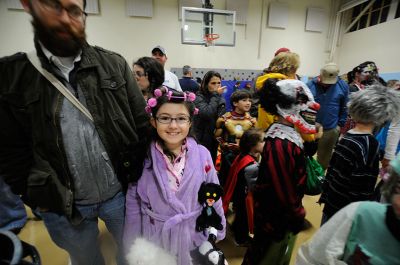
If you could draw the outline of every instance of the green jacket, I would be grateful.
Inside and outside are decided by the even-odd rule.
[[[0,58],[0,174],[11,187],[14,193],[23,195],[24,202],[32,207],[45,208],[58,213],[64,214],[72,220],[79,220],[79,216],[74,213],[74,195],[72,179],[69,171],[62,140],[59,122],[59,114],[63,98],[56,88],[41,75],[31,64],[24,53],[18,53],[12,56]],[[145,111],[145,101],[124,58],[117,54],[100,48],[87,45],[83,49],[76,79],[85,96],[87,107],[94,119],[95,126],[111,160],[119,180],[125,186],[129,182],[137,179],[141,172],[148,125],[148,116]],[[37,48],[39,57],[44,68],[51,72],[51,68],[41,50]]]

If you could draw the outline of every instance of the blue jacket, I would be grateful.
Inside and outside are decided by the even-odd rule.
[[[196,93],[199,89],[199,84],[191,78],[189,77],[185,77],[185,76],[181,79],[179,79],[179,82],[182,89],[184,91]]]
[[[311,80],[307,84],[311,91],[314,97],[315,101],[320,104],[320,108],[317,114],[316,121],[321,124],[325,130],[335,128],[339,125],[341,128],[345,124],[347,116],[347,105],[349,92],[349,88],[347,83],[339,78],[336,84],[332,85],[326,89],[319,84],[319,78],[317,77]]]

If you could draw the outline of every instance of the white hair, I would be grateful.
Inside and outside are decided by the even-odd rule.
[[[389,89],[382,85],[378,84],[373,85],[369,86],[365,89],[354,93],[350,95],[350,100],[348,104],[349,112],[350,115],[354,121],[362,123],[372,123],[379,126],[386,122],[386,121],[390,121],[394,118],[400,116],[400,91]]]

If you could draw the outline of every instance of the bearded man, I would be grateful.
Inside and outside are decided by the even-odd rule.
[[[35,51],[29,55],[20,53],[0,59],[0,175],[10,186],[13,192],[22,196],[25,203],[40,212],[50,236],[55,243],[69,253],[72,264],[105,264],[98,245],[98,218],[103,220],[119,246],[117,265],[126,263],[120,249],[125,212],[125,197],[123,192],[128,183],[140,175],[143,151],[141,145],[145,140],[148,118],[145,112],[145,101],[131,73],[129,66],[121,56],[113,52],[89,45],[86,41],[85,26],[87,14],[84,12],[86,0],[21,0],[23,7],[32,17]],[[73,101],[65,97],[38,69],[47,71],[60,82],[84,108],[78,109]],[[35,57],[38,63],[34,66]]]

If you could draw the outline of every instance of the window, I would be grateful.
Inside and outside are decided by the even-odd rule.
[[[373,5],[369,7],[369,8],[358,21],[354,25],[350,30],[350,32],[356,31],[368,27],[373,26],[380,23],[386,22],[391,4],[391,0],[376,0]],[[370,3],[370,1],[364,3],[354,7],[352,11],[352,17],[351,21],[354,21],[358,16]],[[396,12],[399,13],[399,6]]]

